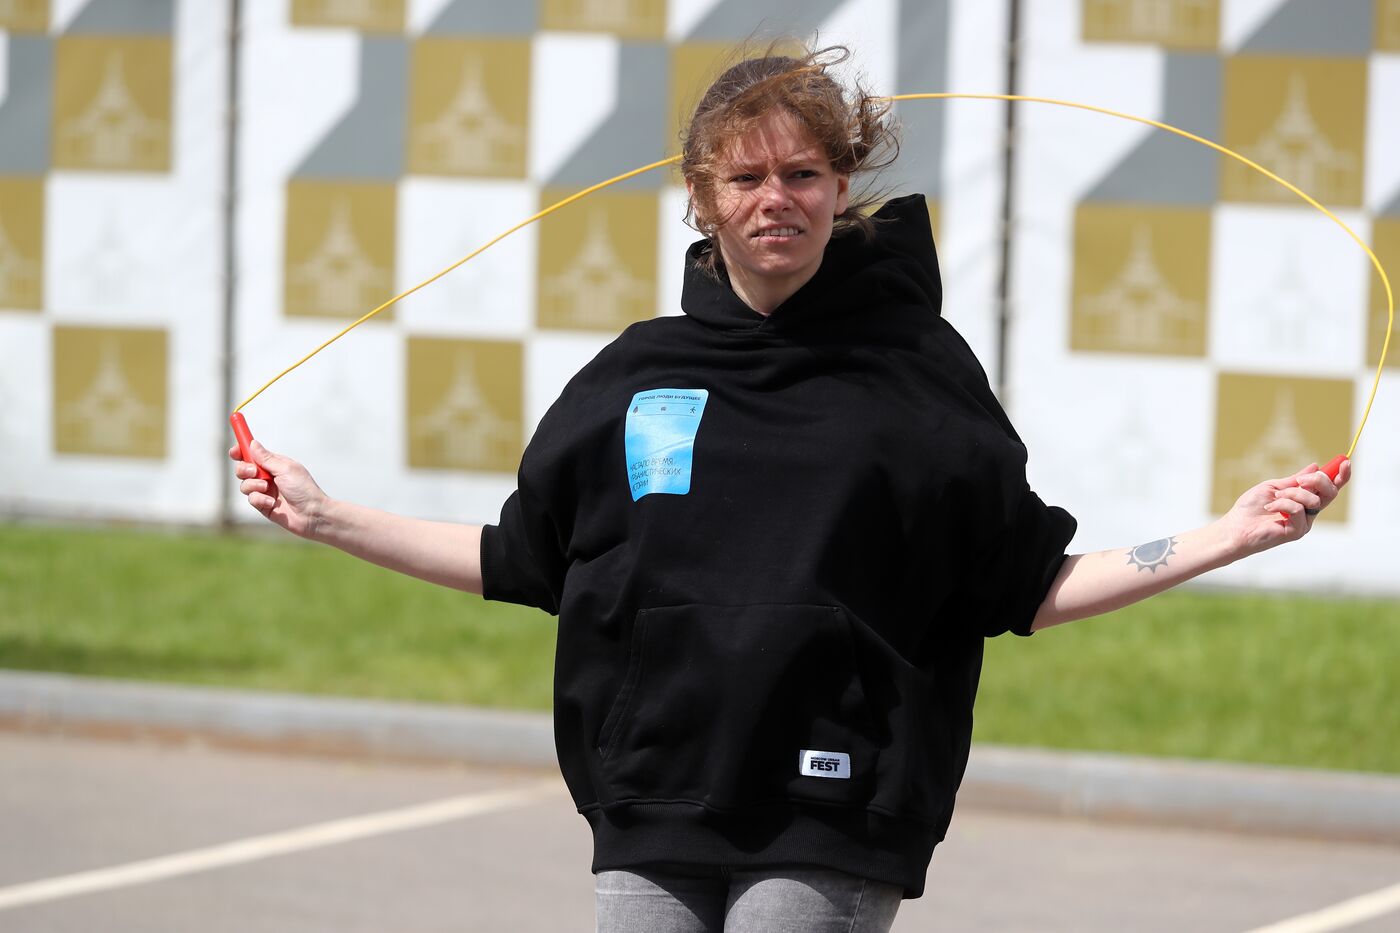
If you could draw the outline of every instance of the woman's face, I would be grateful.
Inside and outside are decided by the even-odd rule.
[[[837,173],[813,137],[788,112],[775,110],[735,144],[721,161],[715,200],[718,227],[715,236],[734,291],[754,309],[766,315],[813,276],[820,265],[836,217],[847,210],[849,176]]]

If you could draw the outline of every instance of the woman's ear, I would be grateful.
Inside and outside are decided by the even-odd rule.
[[[695,188],[692,180],[686,179],[686,187],[690,210],[690,216],[693,217],[696,229],[708,236],[712,233],[710,226],[701,209],[701,205],[695,196]]]
[[[838,184],[835,211],[835,216],[842,216],[848,208],[849,204],[849,188],[850,178],[849,174],[837,173],[837,180]]]

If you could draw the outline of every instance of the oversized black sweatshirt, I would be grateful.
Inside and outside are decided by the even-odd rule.
[[[967,345],[940,315],[941,283],[924,200],[917,196],[891,201],[877,214],[877,236],[833,239],[815,276],[765,319],[746,306],[723,281],[697,270],[690,250],[680,315],[634,324],[575,376],[542,421],[522,459],[517,489],[481,540],[485,596],[532,605],[560,615],[554,692],[556,744],[565,781],[595,834],[594,871],[642,866],[821,866],[903,886],[909,898],[920,895],[932,849],[944,835],[967,758],[984,638],[1008,630],[1024,634],[1059,568],[1076,523],[1065,511],[1047,506],[1026,485],[1026,452]]]

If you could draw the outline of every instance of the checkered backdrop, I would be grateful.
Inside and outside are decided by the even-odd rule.
[[[221,197],[225,140],[224,88],[227,24],[219,6],[163,0],[77,3],[40,0],[0,0],[0,169],[0,473],[8,477],[0,491],[0,512],[103,518],[211,521],[228,480],[216,470],[216,449],[226,431],[219,422],[223,277]]]
[[[3,513],[205,523],[258,517],[239,504],[224,460],[227,360],[234,403],[354,318],[568,192],[675,152],[680,119],[737,45],[783,34],[850,44],[865,78],[878,92],[1005,91],[1009,3],[940,0],[243,0],[236,123],[228,121],[229,5],[185,0],[0,0],[0,459]],[[991,370],[1031,451],[1032,484],[1082,519],[1077,548],[1124,547],[1209,520],[1251,482],[1345,450],[1363,402],[1383,323],[1377,283],[1360,251],[1326,219],[1204,149],[1137,125],[1040,105],[1019,106],[1006,373],[996,373],[1004,112],[1000,104],[958,101],[903,104],[904,152],[882,186],[928,194],[945,275],[946,310]],[[676,177],[661,169],[566,208],[384,313],[266,392],[245,411],[264,443],[304,461],[332,493],[411,514],[475,522],[494,519],[530,432],[570,375],[631,320],[677,312],[682,252],[691,238]],[[1318,195],[1400,269],[1400,162],[1392,158],[1400,79],[1400,0],[1049,0],[1024,6],[1018,57],[1022,93],[1077,99],[1165,120],[1233,146]],[[1400,506],[1386,500],[1400,474],[1390,375],[1357,458],[1362,477],[1304,547],[1275,552],[1221,574],[1239,583],[1400,590],[1381,531]],[[226,267],[232,270],[231,338],[224,335]],[[230,141],[238,170],[231,191],[224,178]]]
[[[1211,520],[1255,481],[1329,459],[1348,448],[1374,377],[1385,322],[1383,290],[1366,257],[1339,227],[1273,182],[1199,145],[1135,124],[1044,106],[1027,106],[1019,139],[1011,365],[1006,397],[1031,452],[1035,482],[1048,499],[1068,504],[1082,520],[1076,548],[1093,549],[1157,537]],[[1088,1],[1027,5],[1023,84],[1028,93],[1086,101],[1171,123],[1237,150],[1295,183],[1333,209],[1400,275],[1400,124],[1400,3],[1393,0],[1254,0]],[[1400,590],[1400,565],[1386,539],[1399,516],[1400,438],[1396,431],[1400,384],[1389,366],[1357,457],[1357,482],[1323,515],[1307,545],[1277,550],[1214,574],[1212,579],[1261,585]]]

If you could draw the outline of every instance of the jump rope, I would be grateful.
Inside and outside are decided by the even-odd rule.
[[[881,102],[953,99],[1040,103],[1087,111],[1134,122],[1168,132],[1210,148],[1241,163],[1279,184],[1333,221],[1364,251],[1384,285],[1388,317],[1386,330],[1372,386],[1356,432],[1346,453],[1337,456],[1321,468],[1334,482],[1343,462],[1352,457],[1368,419],[1385,365],[1394,323],[1394,298],[1389,278],[1375,253],[1350,227],[1330,210],[1298,187],[1243,155],[1213,141],[1166,123],[1085,103],[1036,96],[940,92],[900,94],[874,99]],[[267,382],[235,408],[230,419],[242,461],[253,462],[249,452],[253,437],[241,410],[268,388],[362,323],[451,272],[515,232],[588,195],[658,168],[678,163],[682,157],[674,156],[629,171],[584,189],[545,208],[499,234],[467,255],[427,279],[386,301],[347,326]],[[258,464],[258,477],[272,483],[272,476]]]

